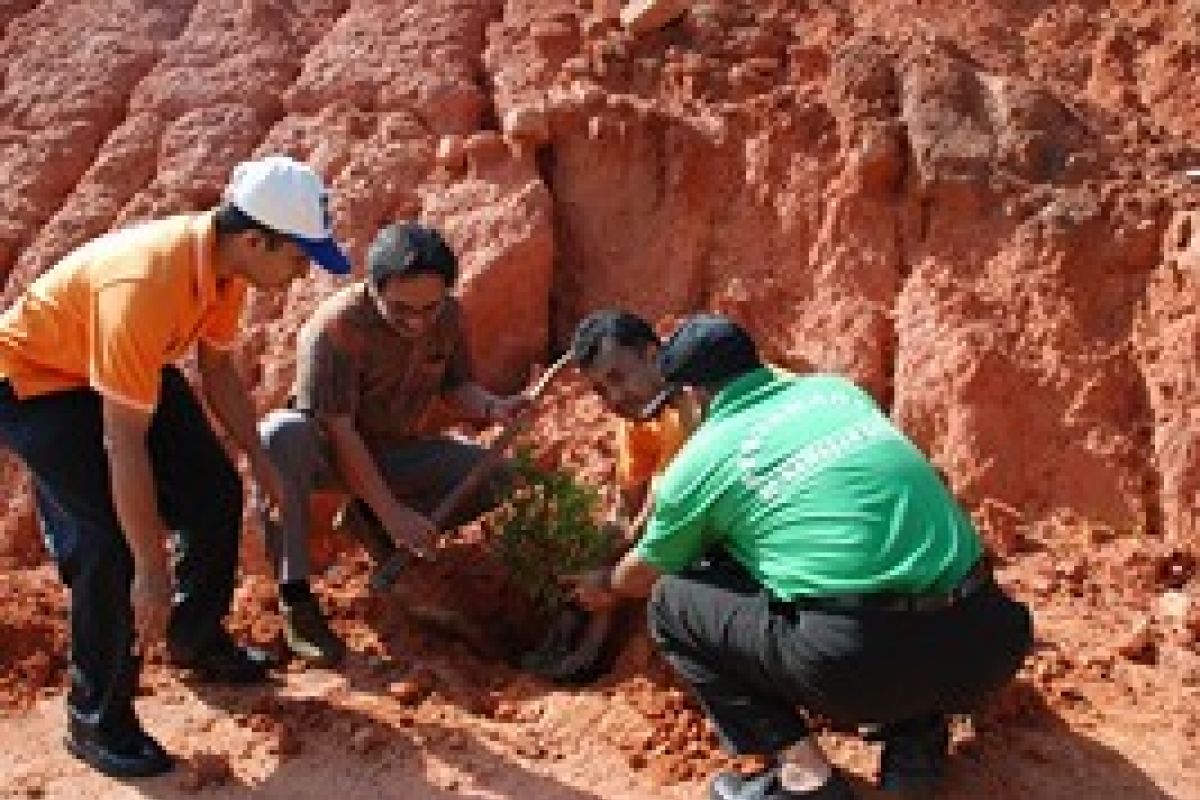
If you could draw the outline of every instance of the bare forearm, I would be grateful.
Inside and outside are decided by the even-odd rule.
[[[642,561],[635,551],[629,551],[613,568],[601,568],[563,577],[564,581],[573,586],[572,598],[583,607],[593,612],[609,610],[623,598],[640,599],[648,597],[659,576],[658,570]]]
[[[469,382],[456,387],[443,395],[446,400],[462,415],[475,420],[486,421],[490,419],[492,409],[498,398],[475,382]]]
[[[129,596],[138,646],[144,648],[164,635],[169,623],[172,589],[165,546],[166,530],[157,507],[154,477],[146,441],[152,415],[106,398],[103,403],[104,438],[109,462],[111,488],[116,515],[133,557],[134,571],[129,588]]]
[[[619,482],[616,495],[617,505],[615,512],[617,520],[623,525],[627,525],[635,518],[638,511],[642,506],[645,498],[647,483],[640,483],[633,485],[626,485]]]
[[[105,438],[110,470],[110,483],[117,517],[138,569],[165,569],[166,558],[164,545],[165,527],[158,510],[154,486],[154,478],[146,443],[146,429],[135,423],[117,421],[113,416],[130,413],[105,408]]]
[[[654,504],[654,495],[653,484],[649,484],[643,493],[642,500],[637,513],[631,522],[627,531],[627,540],[630,546],[636,543],[640,537],[653,512]]]
[[[329,435],[337,465],[348,488],[374,511],[384,529],[396,545],[404,547],[419,557],[428,557],[435,542],[437,531],[426,517],[399,502],[392,493],[384,477],[362,438],[347,416],[321,419]]]
[[[349,420],[339,419],[327,423],[325,427],[329,432],[331,441],[340,475],[353,494],[364,501],[381,519],[389,515],[396,501],[384,477],[362,438]]]
[[[624,597],[635,598],[644,598],[648,596],[661,573],[654,567],[643,561],[634,550],[629,550],[612,570],[609,579],[609,584],[613,592]]]
[[[255,412],[245,386],[227,353],[202,348],[199,353],[200,374],[205,399],[222,427],[238,449],[253,461],[265,457],[257,430]]]
[[[618,494],[618,505],[615,522],[619,536],[617,544],[618,554],[623,555],[637,543],[653,510],[653,491],[648,482],[633,488],[621,488]]]

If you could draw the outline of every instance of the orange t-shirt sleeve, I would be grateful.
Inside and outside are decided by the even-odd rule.
[[[634,488],[650,480],[656,472],[659,460],[659,438],[649,425],[623,421],[619,432],[617,470],[617,480],[622,487],[629,489]]]
[[[208,344],[222,350],[228,350],[234,346],[241,328],[241,321],[245,304],[246,286],[243,282],[239,281],[224,292],[216,304],[207,314],[199,330],[199,338]]]
[[[100,394],[143,410],[153,410],[158,400],[162,370],[174,331],[171,304],[158,295],[152,283],[145,281],[123,281],[100,287],[93,296],[92,321],[89,346],[89,383]]]

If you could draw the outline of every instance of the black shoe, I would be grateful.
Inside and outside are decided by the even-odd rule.
[[[840,773],[835,770],[830,779],[814,790],[803,792],[794,791],[783,788],[780,779],[780,767],[774,766],[759,772],[748,775],[732,772],[719,773],[710,783],[709,800],[854,800],[850,787]]]
[[[341,662],[346,652],[346,644],[333,632],[323,614],[316,598],[310,597],[294,603],[281,602],[281,606],[283,614],[285,639],[291,651],[302,658],[318,666],[331,667]]]
[[[950,737],[946,716],[936,715],[892,724],[883,727],[881,734],[884,744],[881,758],[880,787],[883,791],[897,793],[914,800],[932,797],[941,786],[946,771]]]
[[[224,631],[216,640],[194,656],[174,659],[176,665],[192,671],[201,682],[247,685],[266,682],[269,677],[269,671],[278,665],[276,659],[265,651],[258,648],[238,646]]]
[[[170,772],[173,768],[174,761],[159,743],[137,725],[117,734],[102,731],[96,726],[91,726],[72,718],[68,726],[68,733],[64,743],[69,752],[101,773],[114,778],[152,777]]]
[[[377,566],[388,562],[398,549],[375,515],[362,499],[350,499],[335,515],[333,526],[335,530],[346,533],[360,543]]]

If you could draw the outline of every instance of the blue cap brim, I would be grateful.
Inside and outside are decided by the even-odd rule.
[[[299,248],[315,263],[328,272],[337,275],[345,275],[351,273],[351,261],[333,238],[317,241],[296,237],[292,237]]]

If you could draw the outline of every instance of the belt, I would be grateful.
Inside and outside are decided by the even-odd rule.
[[[946,592],[938,593],[909,595],[889,592],[794,598],[784,605],[799,609],[820,610],[844,610],[873,609],[889,611],[928,612],[947,609],[976,593],[981,589],[992,584],[993,578],[990,564],[986,558],[981,558],[972,567],[959,583]]]

